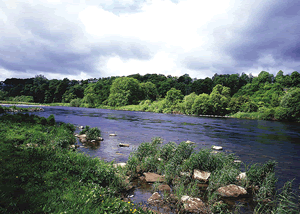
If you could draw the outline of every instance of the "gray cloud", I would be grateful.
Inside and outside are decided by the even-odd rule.
[[[65,9],[61,6],[56,8],[39,5],[23,4],[18,4],[18,7],[12,12],[8,8],[3,11],[7,18],[6,22],[0,22],[1,29],[5,29],[0,36],[0,68],[27,73],[33,73],[37,74],[41,71],[45,72],[65,74],[78,74],[82,71],[90,74],[99,72],[96,68],[96,64],[99,63],[100,56],[106,56],[117,55],[125,59],[149,59],[151,55],[146,43],[137,39],[135,40],[125,39],[121,37],[113,37],[100,41],[90,37],[85,34],[83,24],[78,20],[76,7],[72,14],[65,14]]]
[[[299,2],[290,0],[268,6],[260,15],[259,18],[254,17],[258,14],[254,14],[251,18],[255,21],[251,21],[251,25],[244,29],[241,34],[226,46],[225,47],[225,52],[235,59],[235,60],[240,67],[250,66],[261,57],[270,53],[279,65],[283,60],[290,60],[299,61],[300,56],[299,51],[300,46],[299,42],[300,36],[300,30],[298,26],[300,25],[300,7]]]
[[[199,70],[206,69],[210,67],[214,67],[218,69],[223,73],[234,73],[243,71],[248,69],[261,67],[267,69],[277,68],[281,66],[290,70],[296,70],[300,68],[300,5],[298,0],[290,0],[279,2],[267,1],[258,8],[253,7],[250,12],[246,22],[241,26],[237,17],[232,24],[228,24],[223,25],[222,20],[211,21],[205,28],[212,30],[215,40],[212,45],[220,55],[231,57],[232,61],[224,59],[213,59],[206,66],[200,57],[187,57],[184,61],[186,67],[193,70]],[[270,63],[260,59],[271,55],[275,62]],[[231,33],[231,36],[226,36],[226,31]],[[250,6],[245,2],[244,7]],[[244,8],[235,8],[238,10]],[[278,71],[271,71],[275,73]]]

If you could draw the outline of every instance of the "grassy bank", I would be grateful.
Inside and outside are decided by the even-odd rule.
[[[85,155],[73,151],[68,147],[76,142],[75,138],[73,134],[75,127],[70,124],[56,124],[53,115],[46,119],[38,117],[34,115],[22,114],[9,115],[5,114],[0,117],[0,162],[1,166],[0,173],[0,213],[115,213],[145,213],[142,209],[131,203],[122,201],[121,196],[127,185],[124,181],[124,176],[117,173],[116,169],[112,167],[112,163],[107,163],[98,159],[93,159]]]

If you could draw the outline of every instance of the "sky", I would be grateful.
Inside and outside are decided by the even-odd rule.
[[[66,78],[80,80],[84,79],[114,76],[125,76],[138,73],[142,75],[155,73],[176,76],[187,74],[191,77],[200,79],[212,76],[216,73],[221,74],[247,73],[256,76],[262,71],[267,71],[275,75],[280,70],[287,74],[300,70],[300,5],[299,0],[208,0],[85,0],[0,0],[0,81],[10,78],[31,78],[37,75],[43,75],[49,79],[61,79]]]

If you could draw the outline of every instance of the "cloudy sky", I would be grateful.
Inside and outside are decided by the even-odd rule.
[[[149,73],[153,73],[177,76],[187,73],[193,78],[200,78],[211,77],[215,74],[251,73],[255,76],[262,70],[275,74],[281,69],[286,74],[296,71],[300,72],[300,5],[299,0],[208,0],[69,0],[0,0],[0,81],[10,78],[30,78],[41,73],[49,79],[82,79],[127,75],[139,73],[143,75]]]

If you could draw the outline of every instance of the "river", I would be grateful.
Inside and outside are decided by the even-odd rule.
[[[71,123],[77,126],[84,126],[97,127],[101,130],[104,141],[101,142],[99,147],[93,148],[79,148],[78,150],[92,156],[99,157],[109,161],[115,160],[115,162],[126,162],[131,151],[143,142],[150,142],[152,137],[159,137],[163,138],[165,143],[173,141],[178,144],[183,141],[189,140],[196,143],[196,149],[209,148],[213,145],[222,146],[226,153],[235,153],[246,165],[254,163],[263,163],[268,160],[272,159],[277,161],[276,174],[278,178],[278,187],[281,187],[288,180],[295,179],[294,183],[294,187],[298,189],[300,182],[300,124],[296,123],[241,119],[227,118],[211,118],[181,115],[164,114],[158,113],[125,111],[68,107],[43,107],[45,111],[32,113],[40,116],[47,117],[53,114],[57,122]],[[131,147],[118,147],[118,143],[128,143]],[[113,137],[109,136],[112,132],[118,135]]]

